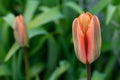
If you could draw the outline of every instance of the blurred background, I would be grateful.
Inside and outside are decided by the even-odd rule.
[[[16,43],[14,38],[13,31],[15,16],[22,14],[24,17],[25,24],[27,28],[30,41],[28,51],[29,58],[30,74],[31,80],[86,80],[86,66],[79,61],[76,57],[72,41],[72,21],[77,17],[84,11],[88,11],[98,16],[101,24],[102,42],[101,56],[91,65],[92,69],[92,80],[120,80],[120,36],[119,38],[120,32],[120,0],[0,0],[0,80],[25,80],[25,74],[24,65],[23,52],[19,45]]]

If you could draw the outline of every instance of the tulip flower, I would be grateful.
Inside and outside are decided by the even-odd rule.
[[[29,64],[28,51],[27,52],[28,41],[29,43],[27,32],[25,27],[24,22],[22,15],[18,15],[20,16],[17,16],[15,20],[14,31],[14,35],[17,43],[22,47],[24,55],[24,61],[25,69],[26,79],[24,80],[30,80],[30,76],[29,72],[30,74]]]
[[[17,16],[15,20],[14,31],[14,35],[17,42],[21,47],[25,47],[28,46],[28,37],[25,26],[24,27],[24,23],[22,15],[18,15],[20,16]]]
[[[72,34],[74,46],[77,58],[83,63],[86,64],[90,64],[94,61],[100,56],[101,42],[101,35],[100,24],[99,20],[97,16],[90,14],[92,13],[87,12],[86,13],[82,13],[79,17],[74,19],[72,26]]]

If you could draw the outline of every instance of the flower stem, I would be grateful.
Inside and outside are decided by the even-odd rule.
[[[87,74],[87,80],[91,80],[91,68],[89,63],[86,64]]]
[[[24,56],[24,60],[25,70],[26,80],[30,80],[30,74],[29,63],[28,56],[27,47],[23,47]]]

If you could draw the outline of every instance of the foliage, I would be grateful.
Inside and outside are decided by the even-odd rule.
[[[25,24],[28,30],[30,41],[29,47],[28,50],[31,80],[86,80],[86,70],[84,65],[77,60],[74,50],[72,40],[72,25],[72,21],[81,13],[85,11],[88,11],[98,16],[100,20],[101,24],[102,40],[102,44],[101,55],[99,59],[95,61],[92,65],[92,80],[120,80],[120,75],[119,77],[120,71],[120,53],[119,55],[120,49],[120,36],[119,38],[120,32],[120,1],[118,0],[0,0],[0,80],[24,80],[25,78],[24,66],[23,57],[23,52],[19,45],[15,42],[13,34],[13,32],[15,16],[21,13],[24,17]]]

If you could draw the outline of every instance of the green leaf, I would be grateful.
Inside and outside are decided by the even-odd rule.
[[[16,63],[17,67],[16,65],[17,69],[17,73],[19,73],[18,77],[21,77],[22,75],[22,67],[21,69],[23,62],[23,51],[21,50],[19,50],[17,54],[18,54],[17,57],[17,65]]]
[[[36,47],[31,50],[29,54],[31,55],[29,56],[32,56],[38,52],[36,51],[39,51],[45,42],[47,38],[47,36],[45,36],[41,38],[38,40],[38,43]]]
[[[14,28],[15,16],[11,13],[7,14],[4,18],[3,16],[3,20],[9,24],[11,28]]]
[[[42,13],[36,16],[35,17],[33,20],[28,23],[28,28],[32,28],[40,26],[47,23],[55,20],[63,17],[62,13],[61,15],[59,8],[60,10],[60,7],[56,7],[49,9],[49,10]],[[10,13],[6,16],[2,18],[13,28],[14,27],[15,17],[12,13]],[[26,16],[28,15],[26,15],[24,19],[26,19]],[[31,14],[32,16],[32,13]],[[28,20],[29,20],[29,19],[28,18]]]
[[[55,67],[56,67],[59,55],[59,49],[58,45],[56,41],[53,37],[52,35],[48,35],[48,52],[47,65],[47,72],[45,74],[47,75],[45,76],[46,78],[44,79],[49,78],[47,77],[51,75],[51,71],[52,73]],[[54,54],[54,59],[53,57]]]
[[[17,65],[17,58],[15,54],[12,58],[12,78],[13,80],[17,80],[19,75],[17,75],[18,66]]]
[[[79,69],[78,72],[80,72],[79,75],[79,79],[77,80],[86,80],[86,75],[87,77],[86,70],[87,69]]]
[[[40,72],[44,69],[44,65],[39,63],[37,63],[37,64],[32,66],[30,70],[30,75],[31,77],[35,77],[37,74],[38,76]]]
[[[57,80],[66,70],[67,72],[67,70],[69,67],[69,63],[65,61],[61,61],[60,63],[60,67],[57,68],[53,73],[49,79],[50,80]]]
[[[35,18],[28,24],[28,28],[33,28],[38,27],[49,22],[53,21],[57,19],[59,19],[63,17],[59,10],[59,7],[55,7],[45,12],[38,14],[40,15],[35,16]]]
[[[9,69],[6,65],[0,65],[0,76],[10,76],[11,75],[11,71]]]
[[[4,62],[5,60],[5,62],[9,60],[17,50],[18,50],[20,46],[16,43],[15,42],[9,51],[6,57],[5,58]]]
[[[93,8],[91,12],[94,14],[98,13],[108,5],[111,1],[112,0],[100,0],[94,8]]]
[[[49,33],[45,30],[33,29],[31,30],[29,30],[29,38],[31,38],[37,35],[47,35]]]
[[[50,8],[46,6],[41,6],[40,5],[39,10],[44,12],[50,10]]]
[[[111,42],[108,42],[104,41],[103,40],[102,45],[101,51],[104,52],[108,51],[112,49],[111,44]]]
[[[4,60],[5,55],[5,51],[2,45],[0,43],[0,62],[3,62]]]
[[[79,13],[83,13],[84,12],[82,8],[77,4],[76,3],[71,1],[72,2],[69,2],[65,3],[66,6],[72,8],[74,10]]]
[[[25,8],[24,17],[26,24],[30,22],[34,15],[36,9],[37,9],[39,2],[38,0],[27,0],[27,3]]]
[[[115,55],[112,54],[109,59],[108,61],[104,72],[105,76],[105,80],[110,80],[113,74],[114,73],[111,73],[113,70],[115,66],[116,62],[117,59]]]
[[[92,78],[92,80],[105,80],[105,74],[99,73],[98,71],[94,71]]]
[[[3,1],[0,1],[0,14],[5,14],[7,11],[5,7],[4,6]],[[8,0],[8,2],[9,2],[9,1]]]
[[[112,5],[109,5],[107,9],[106,18],[106,23],[105,21],[106,25],[108,25],[111,19],[115,12],[117,7]]]
[[[5,62],[9,60],[20,47],[17,43],[14,43],[13,45],[7,54],[7,57],[6,55],[4,62],[5,60]],[[29,37],[30,39],[35,36],[38,35],[46,35],[47,33],[45,30],[33,29],[29,31]]]
[[[2,43],[5,50],[5,51],[9,51],[8,50],[10,44],[10,40],[9,37],[10,39],[9,35],[10,37],[9,28],[8,24],[4,23],[4,24],[1,29],[2,29],[1,32],[1,43]]]
[[[36,75],[35,80],[40,80],[39,75]]]

